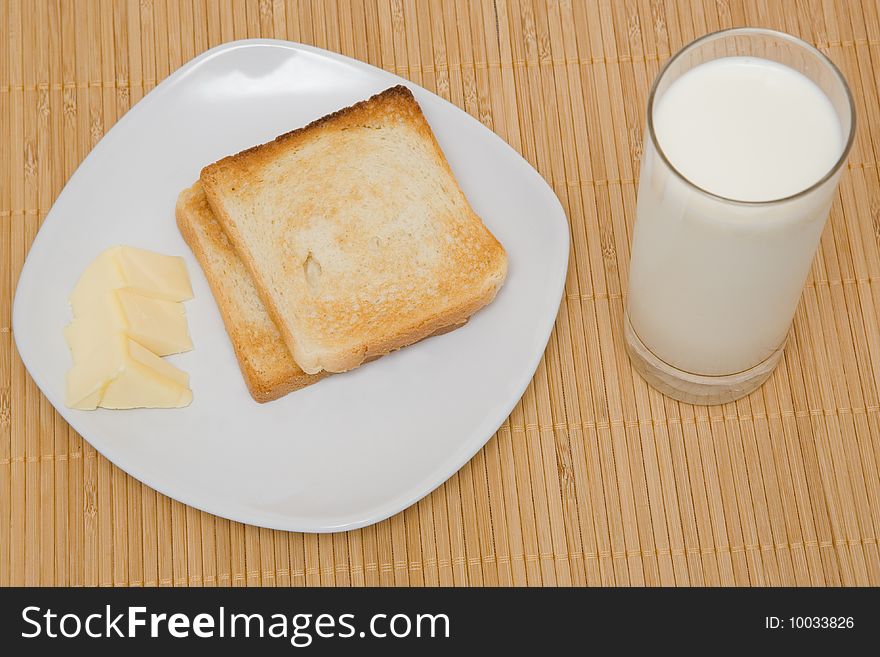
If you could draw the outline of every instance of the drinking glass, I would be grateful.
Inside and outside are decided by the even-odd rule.
[[[646,135],[641,164],[636,220],[633,237],[625,325],[625,340],[633,367],[654,387],[675,399],[698,404],[722,403],[742,397],[762,385],[779,362],[800,295],[818,245],[854,135],[855,117],[851,93],[841,73],[827,57],[810,45],[790,35],[766,29],[738,28],[709,34],[689,44],[672,57],[657,76],[648,99]],[[730,56],[759,58],[780,63],[806,76],[828,97],[839,120],[844,147],[838,159],[817,182],[786,197],[764,201],[746,201],[727,198],[700,187],[674,167],[659,144],[654,121],[655,108],[674,81],[700,64]]]

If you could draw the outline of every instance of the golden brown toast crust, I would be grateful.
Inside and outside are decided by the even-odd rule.
[[[381,92],[369,98],[321,117],[301,127],[278,136],[272,141],[257,145],[223,158],[203,168],[199,182],[214,181],[217,173],[230,165],[244,165],[253,158],[266,159],[278,150],[283,150],[290,141],[309,136],[313,132],[326,125],[337,126],[340,121],[356,116],[377,106],[391,103],[395,100],[403,101],[402,105],[412,111],[415,104],[414,114],[421,116],[421,112],[410,90],[401,84]]]
[[[246,265],[292,355],[305,372],[344,371],[462,322],[493,299],[507,273],[506,253],[468,204],[410,90],[399,85],[268,142],[204,167],[200,176],[211,208]],[[383,157],[384,139],[392,140],[398,157]],[[309,269],[312,258],[317,264],[318,285],[312,288]],[[417,165],[407,171],[400,159],[411,155]],[[310,192],[298,196],[297,184]]]
[[[278,330],[263,308],[254,308],[254,298],[257,293],[249,273],[238,257],[219,223],[214,218],[200,183],[196,182],[192,187],[184,190],[179,195],[176,208],[176,220],[181,233],[202,267],[218,306],[248,389],[255,400],[262,403],[275,399],[320,380],[324,375],[307,375],[294,362]]]

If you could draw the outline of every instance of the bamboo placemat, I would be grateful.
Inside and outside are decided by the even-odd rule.
[[[427,2],[416,0],[263,1],[213,0],[0,0],[0,397],[0,584],[137,585],[585,585],[811,585],[880,585],[880,470],[880,181],[877,164],[880,147],[880,8],[875,0],[694,0]],[[355,532],[317,536],[266,530],[221,519],[168,499],[116,469],[66,425],[29,379],[13,346],[11,297],[28,247],[60,188],[108,128],[163,78],[197,54],[227,40],[263,36],[312,44],[372,63],[427,87],[474,115],[524,155],[552,185],[570,218],[572,241],[569,276],[556,327],[533,383],[499,432],[476,457],[431,496],[385,522]],[[662,62],[680,46],[705,32],[742,24],[787,30],[817,45],[841,67],[854,90],[860,122],[858,136],[797,316],[783,363],[766,386],[742,401],[704,409],[670,401],[650,389],[632,372],[624,352],[622,320],[647,89]]]

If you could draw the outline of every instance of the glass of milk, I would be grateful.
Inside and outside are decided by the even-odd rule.
[[[788,331],[819,241],[855,131],[853,102],[845,79],[829,59],[807,43],[789,35],[765,29],[739,28],[707,35],[678,51],[660,72],[650,93],[631,257],[625,328],[629,356],[636,369],[655,388],[677,399],[698,404],[723,403],[744,396],[762,384],[780,360]]]

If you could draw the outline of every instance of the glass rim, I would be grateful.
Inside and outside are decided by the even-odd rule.
[[[788,202],[807,195],[823,185],[831,178],[838,173],[847,159],[855,138],[856,124],[855,103],[849,86],[843,74],[830,58],[812,45],[797,37],[787,33],[767,28],[741,27],[722,29],[702,36],[688,43],[671,56],[658,73],[653,83],[648,97],[647,116],[648,135],[662,161],[676,176],[688,186],[709,197],[728,203],[755,207],[766,206]],[[834,76],[842,86],[845,94],[850,116],[850,125],[848,137],[839,158],[824,175],[808,187],[787,196],[767,200],[751,201],[727,197],[713,192],[698,185],[686,176],[673,165],[660,145],[655,130],[653,118],[656,93],[660,83],[672,65],[684,55],[702,43],[725,36],[756,34],[776,37],[794,44],[813,54],[831,70]]]

